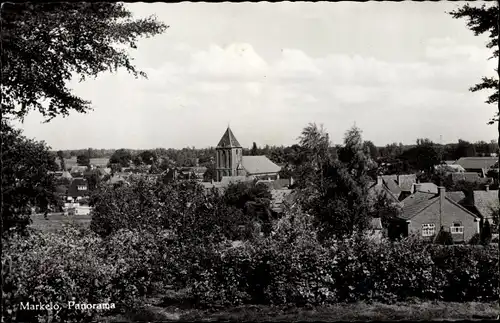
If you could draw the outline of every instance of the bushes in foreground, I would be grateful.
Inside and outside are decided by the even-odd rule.
[[[270,237],[246,242],[236,248],[230,243],[191,243],[174,239],[165,231],[152,232],[121,230],[104,239],[90,232],[69,228],[60,233],[35,233],[26,238],[3,241],[2,252],[2,272],[3,280],[2,321],[48,321],[51,316],[54,322],[81,322],[91,320],[103,312],[70,310],[64,307],[59,311],[20,311],[20,303],[59,303],[63,305],[70,301],[92,304],[115,303],[116,310],[137,308],[143,296],[159,293],[158,287],[179,289],[187,287],[197,306],[232,306],[241,304],[304,305],[316,305],[360,301],[380,301],[386,303],[410,298],[433,299],[448,301],[490,301],[498,298],[498,252],[494,247],[474,246],[444,246],[430,245],[409,239],[398,243],[384,242],[377,244],[363,238],[350,239],[334,242],[327,246],[319,245],[306,218],[292,217],[281,221],[276,233]]]
[[[362,239],[358,241],[346,240],[328,248],[310,245],[279,244],[268,239],[257,243],[206,254],[206,266],[199,269],[194,277],[192,293],[197,303],[201,306],[253,304],[302,304],[320,305],[340,302],[367,301],[391,302],[411,298],[432,299],[450,301],[490,301],[498,299],[498,251],[493,248],[485,247],[455,246],[429,246],[410,240],[399,243],[386,242],[379,244],[368,243]]]
[[[92,321],[98,315],[111,313],[140,305],[142,297],[152,293],[155,286],[178,285],[186,286],[188,274],[185,270],[188,248],[172,242],[171,237],[165,232],[143,232],[122,230],[104,240],[89,230],[83,230],[79,228],[67,227],[60,232],[51,233],[33,232],[25,237],[11,237],[7,240],[2,241],[2,276],[3,280],[2,293],[2,322],[85,322]],[[109,311],[68,309],[68,301],[85,304],[115,304]],[[21,309],[21,305],[58,304],[60,308],[30,311]]]
[[[95,304],[114,302],[114,289],[111,283],[113,278],[117,276],[117,266],[105,261],[96,255],[101,240],[90,232],[83,232],[76,229],[68,228],[63,234],[43,233],[33,233],[26,237],[12,237],[8,240],[2,241],[2,276],[3,280],[2,293],[2,322],[16,321],[21,322],[46,321],[50,318],[55,321],[73,322],[91,320],[97,311],[76,310],[67,308],[68,302]],[[21,310],[21,303],[34,305],[45,304],[59,304],[54,309],[35,311]]]

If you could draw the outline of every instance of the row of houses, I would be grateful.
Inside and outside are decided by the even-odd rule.
[[[395,225],[399,227],[404,234],[416,233],[424,239],[431,239],[442,228],[451,233],[454,240],[458,242],[466,242],[481,231],[480,222],[486,220],[493,222],[492,216],[499,206],[498,195],[498,190],[490,190],[488,185],[482,190],[476,190],[469,196],[461,192],[446,192],[445,187],[439,187],[433,183],[419,183],[409,174],[403,182],[399,178],[395,180],[393,176],[380,176],[370,189],[372,199],[381,194],[389,198],[393,204],[401,206],[401,212]]]
[[[498,172],[499,169],[498,164],[498,157],[463,157],[455,161],[446,161],[439,165],[434,166],[436,169],[444,171],[449,174],[453,181],[464,181],[485,183],[489,182],[488,175],[491,172]]]

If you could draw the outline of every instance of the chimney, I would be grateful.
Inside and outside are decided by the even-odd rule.
[[[420,191],[421,191],[422,184],[418,183],[416,184],[414,184],[414,193]]]
[[[445,187],[439,186],[441,187],[438,187],[440,203],[440,227],[442,227],[442,217],[444,213],[445,192]]]
[[[290,177],[290,185],[291,187],[294,183],[294,181],[292,177]]]
[[[377,176],[377,185],[382,185],[383,181],[383,180],[381,176]]]
[[[485,190],[488,191],[489,191],[489,184],[485,185]]]
[[[397,175],[397,184],[400,185],[401,185],[401,175]]]

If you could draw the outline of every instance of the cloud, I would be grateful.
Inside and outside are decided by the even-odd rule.
[[[495,67],[487,59],[487,51],[477,47],[460,45],[450,39],[431,39],[425,46],[426,58],[420,61],[391,62],[367,56],[338,53],[314,57],[299,49],[283,48],[278,59],[264,59],[249,43],[233,43],[225,47],[215,44],[199,51],[183,43],[169,45],[176,51],[183,52],[183,60],[166,62],[144,70],[148,75],[148,79],[135,79],[123,72],[80,84],[73,83],[76,93],[91,100],[96,108],[92,120],[87,116],[72,116],[63,123],[53,123],[62,129],[82,129],[82,122],[92,126],[93,133],[109,133],[109,124],[113,125],[112,134],[106,136],[106,142],[125,142],[121,144],[100,144],[97,134],[90,137],[95,143],[82,145],[98,147],[127,146],[124,137],[133,133],[134,138],[128,140],[130,147],[157,147],[207,146],[216,144],[220,131],[230,122],[241,143],[248,147],[254,140],[260,144],[293,144],[302,126],[313,120],[324,124],[331,134],[334,142],[341,142],[344,131],[355,121],[364,131],[365,136],[378,144],[396,141],[413,142],[415,138],[438,132],[440,127],[450,130],[450,124],[460,125],[461,129],[473,131],[464,126],[469,122],[473,107],[482,107],[485,95],[468,93],[468,86]],[[475,120],[487,121],[490,109],[474,112]],[[75,134],[73,140],[68,139],[72,148],[79,137]]]

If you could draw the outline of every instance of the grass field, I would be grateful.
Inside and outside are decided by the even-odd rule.
[[[53,213],[48,215],[48,217],[46,220],[43,214],[39,214],[31,216],[32,222],[33,220],[31,227],[35,228],[40,230],[53,232],[62,228],[65,224],[73,224],[86,227],[90,226],[91,219],[90,215],[78,215],[68,216],[61,213]]]
[[[109,161],[109,158],[91,158],[90,161],[90,163],[97,166],[106,167]],[[65,159],[65,166],[68,168],[70,168],[74,166],[77,166],[77,161],[76,157],[69,159]],[[59,160],[57,158],[56,162],[59,164]]]
[[[349,304],[340,304],[329,306],[310,308],[261,306],[244,306],[227,309],[220,311],[204,311],[172,306],[162,306],[161,301],[155,304],[148,305],[140,309],[131,310],[124,315],[104,318],[100,321],[108,323],[115,322],[154,321],[256,321],[264,322],[269,321],[275,322],[300,321],[320,321],[324,322],[339,321],[367,321],[378,320],[382,321],[415,320],[492,320],[496,319],[500,311],[499,303],[478,303],[474,302],[460,303],[417,301],[387,305],[379,303],[368,304],[361,302]]]

